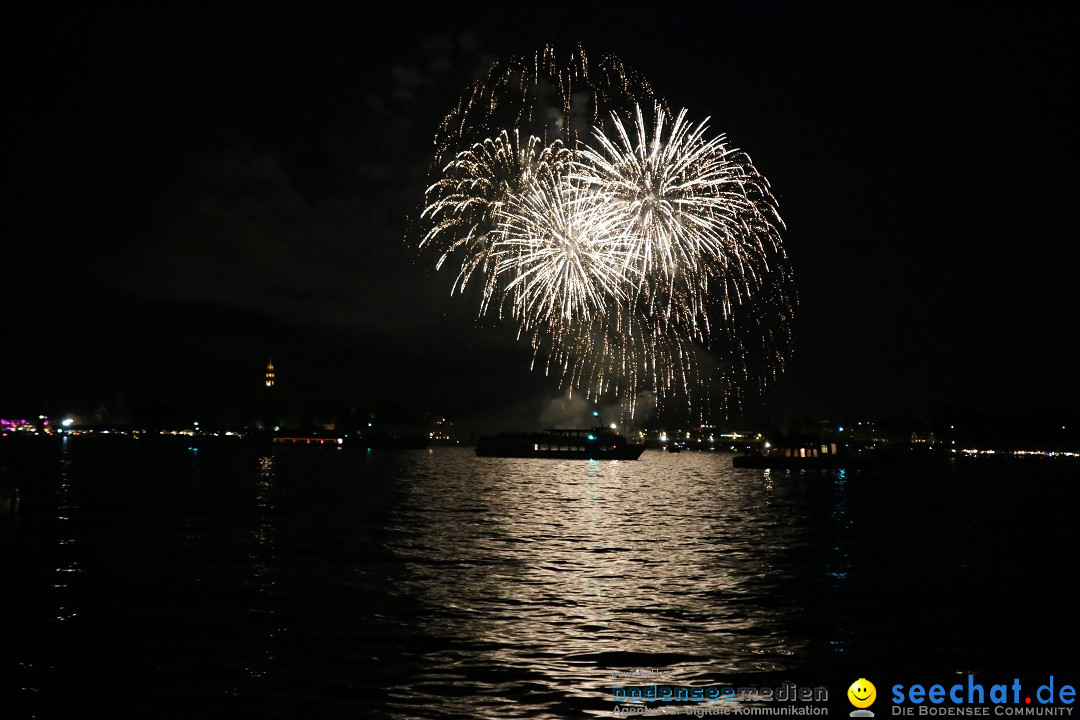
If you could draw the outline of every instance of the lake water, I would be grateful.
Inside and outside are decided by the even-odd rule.
[[[384,452],[329,448],[174,447],[72,438],[8,452],[5,461],[21,491],[20,506],[1,517],[4,705],[28,716],[201,717],[569,718],[613,715],[613,672],[648,671],[675,685],[827,685],[838,699],[856,677],[975,673],[1076,675],[1077,466],[1066,462],[962,460],[936,467],[854,472],[734,470],[729,454],[647,451],[638,462],[556,461],[476,458],[468,448]]]

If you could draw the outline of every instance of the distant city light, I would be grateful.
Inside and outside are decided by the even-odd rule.
[[[614,430],[617,427],[616,423],[611,423],[610,427]]]
[[[73,423],[73,419],[71,418],[66,418],[61,422],[62,426],[66,428],[71,426]]]

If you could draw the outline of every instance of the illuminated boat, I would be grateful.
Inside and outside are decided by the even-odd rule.
[[[617,433],[600,428],[587,429],[553,429],[529,433],[501,433],[497,435],[481,437],[476,448],[476,455],[480,457],[542,458],[563,459],[618,460],[637,460],[645,449],[644,445],[628,443],[625,437]]]
[[[781,469],[826,469],[863,467],[869,463],[869,456],[847,452],[844,447],[840,447],[834,442],[827,442],[806,438],[795,438],[785,442],[780,442],[775,446],[765,442],[759,451],[733,456],[733,464],[735,468]]]

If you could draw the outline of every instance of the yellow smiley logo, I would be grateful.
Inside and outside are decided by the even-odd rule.
[[[876,688],[872,683],[864,678],[860,678],[851,685],[848,689],[848,698],[852,705],[860,709],[868,707],[873,704],[876,698]]]

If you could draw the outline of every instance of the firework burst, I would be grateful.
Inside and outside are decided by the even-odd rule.
[[[628,290],[637,283],[636,269],[630,261],[630,246],[615,230],[619,216],[602,198],[573,183],[565,175],[554,174],[533,180],[527,191],[513,198],[499,214],[499,237],[492,249],[496,278],[505,278],[504,291],[510,298],[514,316],[527,332],[542,326],[555,332],[602,316],[628,299]]]
[[[616,115],[612,116],[613,139],[600,128],[594,129],[593,144],[581,146],[573,162],[574,178],[622,209],[620,233],[632,243],[643,276],[649,278],[648,298],[651,311],[670,316],[681,312],[685,321],[680,323],[700,338],[708,326],[698,327],[696,319],[708,320],[709,280],[721,280],[721,306],[726,312],[756,287],[760,273],[768,272],[768,258],[782,252],[777,227],[782,224],[766,180],[758,174],[746,155],[728,146],[723,135],[707,138],[707,120],[695,126],[688,123],[684,109],[672,121],[662,107],[655,107],[651,131],[639,105],[631,129]]]
[[[459,153],[443,168],[437,179],[426,191],[426,205],[421,218],[429,228],[421,241],[421,247],[436,247],[440,254],[435,267],[439,268],[452,256],[460,258],[460,266],[452,291],[462,292],[473,275],[479,272],[483,279],[483,296],[481,314],[485,313],[495,289],[496,279],[495,265],[489,262],[492,250],[498,244],[503,228],[502,212],[520,197],[540,178],[559,175],[570,160],[572,154],[557,141],[545,146],[535,135],[522,139],[519,130],[501,131],[496,137],[486,139]]]
[[[655,392],[659,403],[681,395],[690,407],[706,408],[709,387],[720,386],[726,405],[748,383],[776,378],[791,350],[792,283],[779,232],[784,228],[770,186],[745,153],[730,145],[724,135],[710,136],[707,119],[694,125],[683,110],[673,116],[647,83],[610,56],[593,68],[580,50],[561,66],[547,49],[528,62],[516,60],[494,66],[485,80],[472,86],[439,129],[431,181],[426,191],[421,246],[438,252],[437,268],[452,260],[458,269],[451,292],[462,292],[474,276],[482,277],[481,316],[498,307],[498,317],[512,319],[534,348],[534,362],[565,385],[594,397],[611,394],[629,399],[631,414],[637,393]]]

